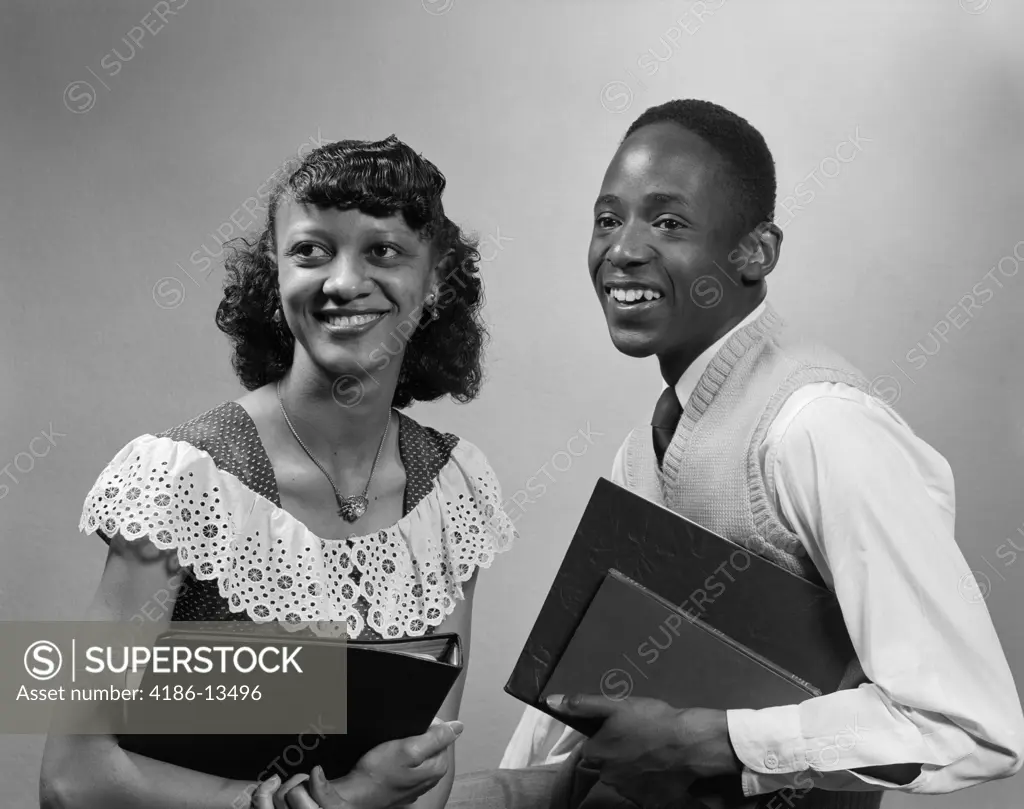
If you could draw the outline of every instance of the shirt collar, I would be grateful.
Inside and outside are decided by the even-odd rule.
[[[766,300],[763,301],[744,319],[698,356],[685,370],[675,386],[675,390],[679,401],[684,407],[695,389],[698,382],[717,353],[735,333],[755,320],[762,314],[766,306]]]

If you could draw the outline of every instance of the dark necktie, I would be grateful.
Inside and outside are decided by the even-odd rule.
[[[673,386],[669,386],[664,391],[657,402],[652,419],[652,434],[654,447],[659,467],[661,466],[664,454],[673,437],[683,410]]]

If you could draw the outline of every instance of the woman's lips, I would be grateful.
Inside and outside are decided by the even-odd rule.
[[[368,312],[366,313],[349,313],[345,314],[325,313],[318,314],[317,318],[323,325],[326,331],[333,335],[344,336],[349,336],[362,333],[370,329],[386,316],[387,312]]]

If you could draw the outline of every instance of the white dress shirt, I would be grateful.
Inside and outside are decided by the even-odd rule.
[[[839,602],[857,655],[870,683],[787,706],[727,711],[730,738],[741,763],[744,794],[753,795],[809,784],[829,790],[893,789],[920,794],[945,793],[1016,773],[1022,766],[1024,717],[1013,679],[986,607],[970,587],[970,570],[954,538],[954,477],[944,458],[872,397],[841,383],[814,383],[793,393],[772,423],[759,449],[760,467],[769,496],[784,524],[796,534]],[[584,737],[538,710],[527,708],[499,766],[513,769],[565,760]],[[762,314],[764,303],[693,362],[674,387],[684,407],[711,360],[732,334]],[[851,771],[856,768],[903,763],[921,763],[921,774],[910,784],[894,785]],[[624,443],[613,463],[612,481],[625,486]]]

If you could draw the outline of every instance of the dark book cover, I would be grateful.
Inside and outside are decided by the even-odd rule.
[[[188,724],[197,730],[191,735],[181,734],[182,717],[167,714],[167,704],[150,700],[126,703],[125,732],[116,735],[123,749],[161,761],[229,779],[248,780],[308,773],[319,764],[329,780],[345,775],[366,752],[387,741],[419,735],[428,730],[463,668],[461,640],[457,634],[441,634],[415,638],[360,642],[295,636],[253,639],[237,632],[204,633],[169,631],[157,642],[190,647],[205,645],[230,646],[267,644],[303,646],[303,679],[260,677],[261,699],[178,701],[175,711],[188,711]],[[289,733],[245,732],[244,726],[252,721],[253,712],[293,710],[287,721],[306,730]],[[181,681],[180,676],[155,674],[147,668],[139,685],[145,693]]]
[[[819,695],[820,691],[613,569],[604,579],[543,690],[542,699],[553,694],[594,694],[615,702],[630,697],[646,697],[662,700],[678,708],[699,707],[723,710],[734,708],[763,708],[797,703]],[[600,725],[590,720],[568,717],[562,720],[579,731],[591,736]]]
[[[825,694],[837,690],[855,655],[837,599],[828,589],[798,576],[675,513],[603,478],[599,480],[505,689],[508,694],[555,717],[541,697],[555,669],[609,570],[615,570],[800,680]]]

